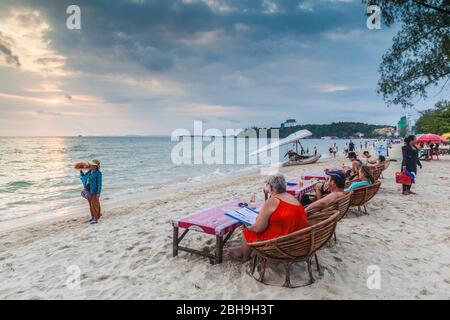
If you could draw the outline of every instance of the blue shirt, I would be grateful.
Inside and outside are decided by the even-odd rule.
[[[366,180],[363,181],[353,182],[349,187],[344,190],[347,191],[352,191],[357,188],[364,186],[370,186],[372,183],[370,181]]]
[[[88,173],[84,174],[83,171],[80,171],[80,179],[84,188],[85,187],[87,186],[88,178],[88,174],[90,174],[90,170]]]
[[[98,170],[96,171],[90,171],[85,174],[82,173],[84,172],[80,172],[80,178],[84,187],[90,186],[89,187],[89,192],[94,195],[100,195],[102,191],[102,173]]]
[[[88,177],[88,183],[90,187],[90,193],[94,195],[100,195],[102,190],[102,174],[101,172],[97,170],[90,173]]]

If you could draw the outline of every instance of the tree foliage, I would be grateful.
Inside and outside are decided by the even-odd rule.
[[[415,126],[417,133],[433,133],[441,135],[445,133],[450,132],[450,101],[446,100],[441,100],[436,103],[435,107],[421,112],[421,115],[417,121]]]
[[[450,0],[362,0],[363,3],[380,5],[382,13],[382,20],[388,27],[396,22],[401,22],[401,29],[394,38],[392,47],[383,55],[382,63],[379,68],[380,76],[377,92],[382,95],[388,105],[412,106],[417,98],[426,98],[428,89],[435,86],[441,86],[440,90],[448,89],[450,74]]]

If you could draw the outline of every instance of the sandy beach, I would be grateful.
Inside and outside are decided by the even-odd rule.
[[[87,207],[85,216],[73,216],[63,221],[44,223],[0,234],[0,299],[7,299],[403,299],[450,299],[450,293],[450,183],[450,156],[446,155],[438,161],[425,162],[414,187],[417,195],[401,196],[400,185],[395,184],[394,175],[401,163],[394,161],[384,174],[380,191],[368,206],[369,215],[357,217],[353,214],[339,223],[337,229],[338,242],[335,247],[322,249],[318,254],[325,274],[310,286],[293,289],[263,285],[248,275],[249,265],[231,261],[227,256],[227,249],[240,242],[240,232],[236,232],[227,246],[224,261],[221,265],[211,265],[207,259],[181,252],[177,258],[172,258],[172,234],[171,219],[234,198],[248,199],[254,193],[261,201],[264,176],[256,175],[217,182],[213,186],[188,188],[151,199],[106,209],[102,222],[94,226],[84,223],[88,216]],[[328,166],[343,164],[341,159],[281,170],[288,176],[298,176],[305,172]],[[201,249],[214,247],[214,238],[198,233],[190,233],[185,240],[188,245]],[[379,266],[381,273],[381,289],[368,289],[366,283],[368,275],[367,268],[372,265]],[[303,264],[298,264],[292,271],[294,281],[307,281],[307,275]],[[272,266],[268,281],[282,284],[282,268]],[[79,287],[72,288],[66,284],[73,272],[79,269],[81,281]],[[398,144],[391,151],[391,158],[401,160]]]

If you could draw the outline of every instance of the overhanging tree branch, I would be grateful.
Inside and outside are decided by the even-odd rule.
[[[450,15],[450,10],[447,10],[441,7],[438,7],[430,4],[424,1],[414,0],[413,1],[413,2],[419,5],[429,8],[444,14]]]

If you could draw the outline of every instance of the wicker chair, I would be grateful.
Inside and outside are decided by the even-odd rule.
[[[381,185],[381,181],[376,181],[375,183],[369,186],[361,187],[354,190],[353,191],[353,195],[352,193],[350,207],[358,207],[358,213],[359,217],[362,213],[361,208],[362,206],[364,209],[365,214],[368,214],[366,207],[367,202],[371,200],[375,195],[378,191]]]
[[[317,223],[327,219],[332,214],[334,210],[338,210],[340,214],[337,221],[339,221],[344,217],[348,215],[349,208],[350,208],[352,192],[349,192],[342,196],[334,203],[329,207],[321,210],[319,209],[311,209],[305,208],[308,216],[308,221],[311,226]],[[334,238],[332,243],[330,239],[330,246],[333,246],[337,241],[336,232],[334,232]]]
[[[380,179],[382,172],[384,169],[384,165],[378,165],[372,168],[372,174],[375,180],[375,181]]]
[[[255,255],[252,265],[251,272],[253,277],[259,258],[261,261],[259,273],[259,278],[254,278],[263,283],[264,281],[266,266],[268,261],[275,261],[283,264],[286,272],[283,286],[291,288],[299,286],[292,286],[290,279],[290,266],[294,263],[302,261],[307,263],[307,265],[310,281],[308,284],[315,282],[312,271],[312,257],[316,259],[317,271],[321,274],[320,265],[317,256],[317,251],[327,244],[334,232],[340,215],[340,211],[333,210],[331,215],[324,220],[305,228],[284,236],[269,240],[249,243],[249,246],[254,249]]]
[[[381,176],[382,180],[384,178],[383,173],[390,165],[390,161],[391,163],[390,159],[387,159],[384,163],[382,169]]]

